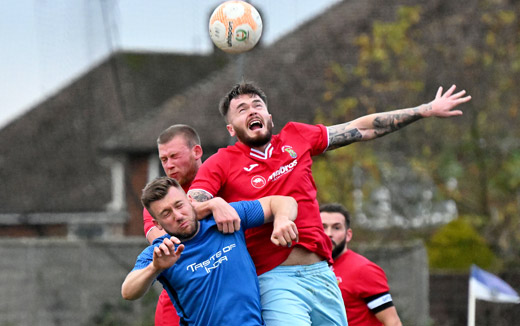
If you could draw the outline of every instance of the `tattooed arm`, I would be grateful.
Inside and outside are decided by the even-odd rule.
[[[465,90],[452,94],[456,88],[454,84],[446,93],[442,94],[442,86],[438,90],[435,99],[430,103],[421,105],[417,107],[373,114],[361,117],[353,121],[328,127],[329,137],[329,146],[327,150],[335,149],[356,142],[369,140],[377,138],[400,129],[420,119],[433,116],[442,118],[463,115],[462,111],[453,109],[460,104],[467,102],[471,99],[471,95],[463,97]]]
[[[212,213],[217,225],[219,231],[225,233],[232,233],[240,229],[240,218],[234,208],[233,208],[224,200],[218,197],[214,198],[209,192],[198,189],[188,190],[188,195],[197,214],[198,219],[201,219]]]

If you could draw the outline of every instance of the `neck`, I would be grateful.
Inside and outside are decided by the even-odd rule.
[[[271,143],[269,142],[264,145],[257,147],[250,147],[253,149],[263,152],[265,152],[266,147]]]

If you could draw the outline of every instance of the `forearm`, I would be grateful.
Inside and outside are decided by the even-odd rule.
[[[298,205],[296,201],[293,197],[283,196],[276,196],[271,203],[272,210],[275,222],[279,217],[286,217],[288,220],[293,221],[296,219],[298,211]]]
[[[135,300],[143,296],[148,290],[151,286],[156,277],[162,272],[154,267],[152,262],[150,265],[143,269],[133,271],[128,274],[123,283],[121,292],[122,296],[125,300]]]
[[[424,117],[429,116],[427,112],[431,111],[431,104],[424,104],[417,107],[367,115],[359,118],[350,122],[345,123],[328,127],[329,137],[329,145],[328,150],[337,148],[348,145],[355,142],[369,140],[377,138],[398,130]]]
[[[297,218],[298,206],[296,201],[293,197],[285,196],[270,196],[259,200],[264,208],[265,218],[265,222],[274,222],[274,223],[288,220],[293,221]]]
[[[201,219],[209,215],[214,213],[219,207],[223,207],[223,205],[228,205],[226,201],[219,197],[216,197],[211,199],[200,202],[197,201],[197,204],[194,204],[193,206],[196,212],[198,219]],[[198,196],[199,200],[202,197]]]

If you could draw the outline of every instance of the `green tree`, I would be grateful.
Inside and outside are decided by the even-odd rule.
[[[399,7],[395,21],[386,22],[374,21],[369,33],[359,35],[355,41],[358,50],[356,64],[332,63],[326,73],[327,79],[323,102],[328,109],[318,108],[316,122],[330,124],[345,122],[366,114],[394,109],[390,104],[400,107],[414,106],[429,98],[433,99],[437,86],[448,82],[454,82],[468,90],[474,99],[463,107],[464,116],[447,120],[427,119],[377,141],[353,145],[328,153],[317,160],[314,170],[320,201],[339,201],[354,210],[353,193],[356,188],[368,192],[385,182],[382,171],[401,165],[407,166],[414,174],[432,180],[435,185],[434,196],[436,200],[450,199],[455,201],[460,214],[479,217],[469,221],[486,240],[499,258],[511,263],[518,258],[520,251],[520,130],[519,112],[520,94],[517,90],[520,80],[520,4],[479,1],[467,7],[464,13],[445,11],[441,8]],[[362,170],[364,177],[360,185],[353,171]],[[431,11],[423,15],[424,10]]]
[[[439,269],[447,269],[458,270],[467,272],[472,264],[476,264],[484,268],[489,268],[495,261],[494,255],[484,239],[475,229],[467,219],[459,218],[438,229],[427,244],[430,268]]]

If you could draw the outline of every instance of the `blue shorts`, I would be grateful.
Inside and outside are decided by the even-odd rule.
[[[339,287],[335,276],[326,262],[322,261],[311,265],[279,266],[259,276],[262,310],[262,316],[267,326],[284,326],[333,325],[344,326],[348,325],[344,305]]]

